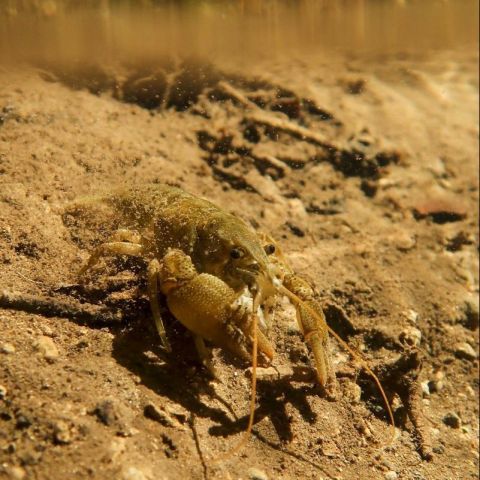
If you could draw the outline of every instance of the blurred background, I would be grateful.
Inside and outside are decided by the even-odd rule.
[[[1,0],[0,5],[0,59],[5,62],[17,62],[30,59],[102,61],[147,58],[168,55],[190,55],[207,57],[211,60],[231,59],[242,61],[316,53],[324,51],[373,56],[393,55],[397,56],[423,54],[433,51],[454,49],[468,51],[478,50],[478,1],[472,0],[250,0]]]

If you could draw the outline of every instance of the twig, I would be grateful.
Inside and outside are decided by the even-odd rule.
[[[247,108],[252,112],[246,115],[246,119],[256,123],[268,126],[285,132],[300,139],[317,145],[329,150],[342,150],[339,146],[335,145],[328,141],[326,137],[322,134],[296,124],[288,120],[277,117],[259,108],[255,103],[250,100],[242,93],[225,81],[220,81],[217,86],[226,94]]]
[[[261,381],[271,381],[294,382],[304,382],[311,383],[316,375],[314,370],[308,367],[294,366],[295,367],[287,366],[280,366],[276,367],[271,367],[265,368],[257,367],[257,378]],[[251,376],[252,372],[250,368],[246,370],[246,376]]]
[[[223,92],[246,107],[250,109],[255,110],[260,109],[255,103],[250,100],[242,93],[230,84],[224,81],[219,81],[218,86]]]
[[[73,300],[68,303],[62,302],[50,297],[45,298],[3,290],[0,290],[0,308],[17,310],[31,313],[40,314],[49,317],[63,317],[78,321],[94,324],[96,323],[104,325],[112,323],[119,323],[123,321],[123,317],[121,312],[90,304],[82,304]]]

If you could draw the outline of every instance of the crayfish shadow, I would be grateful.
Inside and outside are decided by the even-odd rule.
[[[262,381],[258,383],[257,390],[257,401],[258,405],[255,411],[254,427],[268,417],[277,435],[278,440],[282,443],[290,442],[294,439],[294,435],[291,426],[293,419],[291,414],[287,409],[287,404],[292,405],[298,412],[304,420],[311,424],[315,423],[317,419],[317,415],[312,410],[307,400],[308,395],[318,396],[318,390],[316,386],[304,386],[296,387],[292,384],[288,384],[281,382]],[[221,425],[216,425],[209,428],[209,433],[213,436],[227,436],[246,431],[250,414],[246,414],[240,418]],[[253,433],[261,440],[266,441],[263,434],[254,430]]]
[[[205,393],[212,397],[216,398],[222,403],[229,405],[224,399],[220,398],[209,383],[207,376],[199,373],[201,368],[192,355],[195,353],[193,343],[189,338],[191,345],[186,345],[185,337],[181,343],[177,333],[172,340],[172,353],[166,353],[158,347],[158,336],[139,326],[118,332],[114,335],[112,355],[119,364],[126,368],[139,378],[141,384],[147,387],[159,396],[168,398],[172,401],[181,405],[194,415],[201,417],[207,417],[218,423],[228,423],[229,420],[224,410],[206,405],[200,399],[200,393]]]
[[[214,436],[230,436],[246,430],[248,422],[248,413],[238,418],[228,399],[222,398],[211,383],[211,379],[199,362],[194,346],[193,341],[181,326],[175,327],[170,338],[172,345],[172,352],[168,353],[160,349],[157,334],[142,321],[135,326],[119,330],[114,334],[112,356],[121,365],[126,368],[140,379],[140,383],[161,397],[166,397],[179,404],[195,416],[209,418],[216,424],[209,428],[209,433]],[[308,396],[319,396],[318,388],[314,386],[296,385],[280,381],[259,381],[257,385],[257,408],[255,412],[255,425],[268,416],[280,442],[288,442],[294,439],[291,427],[292,417],[285,406],[290,403],[306,422],[315,423],[317,417],[309,405]],[[219,402],[221,406],[217,408],[205,404],[201,399],[201,394],[205,394]],[[245,411],[249,403],[245,402]],[[226,361],[232,360],[224,356]]]

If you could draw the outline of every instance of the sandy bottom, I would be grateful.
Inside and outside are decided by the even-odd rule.
[[[235,70],[193,61],[110,68],[43,66],[37,69],[1,69],[0,83],[0,477],[16,479],[255,479],[463,479],[478,478],[478,92],[477,57],[452,52],[425,58],[366,60],[291,60]],[[314,382],[269,378],[259,380],[254,435],[238,455],[221,462],[211,462],[236,445],[246,427],[250,389],[247,365],[216,348],[213,356],[219,379],[213,382],[199,362],[190,333],[163,308],[173,354],[162,351],[152,322],[145,290],[145,260],[105,258],[81,285],[76,273],[109,230],[100,213],[89,216],[65,213],[74,199],[130,183],[169,183],[211,200],[276,239],[292,268],[314,285],[330,326],[362,355],[380,379],[393,405],[397,429],[393,444],[384,405],[365,369],[332,340],[331,355],[338,376],[337,400],[326,398]],[[277,353],[273,364],[282,369],[312,366],[312,358],[296,326],[294,311],[285,299],[279,298],[271,338]]]

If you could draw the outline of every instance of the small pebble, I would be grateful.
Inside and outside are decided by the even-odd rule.
[[[60,420],[54,424],[54,439],[57,444],[67,444],[71,443],[72,439],[70,429],[68,425],[65,421]]]
[[[461,343],[456,344],[454,352],[457,357],[463,359],[470,360],[474,360],[478,357],[476,352],[471,345],[465,342],[463,342]]]
[[[296,236],[300,237],[304,237],[305,236],[305,232],[299,227],[289,222],[286,223],[286,224],[292,233]]]
[[[436,223],[442,224],[461,220],[467,217],[468,209],[465,203],[458,198],[448,197],[431,197],[422,202],[418,202],[414,207],[414,215],[416,219],[420,219],[429,217]]]
[[[429,381],[428,384],[429,392],[432,393],[437,393],[444,389],[444,382],[440,380],[441,381]]]
[[[361,387],[353,381],[348,380],[341,383],[342,389],[342,396],[348,401],[353,404],[358,404],[360,401],[362,393]]]
[[[179,405],[173,405],[167,404],[165,407],[165,411],[174,417],[179,422],[183,424],[187,422],[188,416],[188,412]]]
[[[116,407],[114,402],[110,400],[105,400],[105,401],[98,403],[95,408],[94,413],[102,423],[108,426],[114,425],[118,419],[118,415],[116,411]]]
[[[105,425],[115,428],[117,434],[126,437],[131,436],[136,432],[131,428],[132,413],[121,403],[115,400],[107,399],[97,404],[92,413],[96,415],[99,420]]]
[[[397,480],[398,478],[398,474],[394,471],[388,471],[385,475],[385,480]]]
[[[47,325],[43,325],[41,326],[41,330],[43,334],[44,335],[50,337],[54,336],[54,332],[53,332],[52,328]]]
[[[140,470],[135,467],[130,466],[130,467],[125,468],[122,473],[122,479],[125,480],[147,480],[148,477]]]
[[[90,344],[87,338],[82,338],[76,343],[76,347],[82,349],[88,347]]]
[[[19,453],[19,458],[22,465],[29,466],[30,466],[38,464],[42,457],[42,453],[34,450],[32,449],[33,450],[28,450],[20,454]]]
[[[413,324],[417,324],[416,323],[419,317],[419,313],[412,309],[410,309],[405,312],[404,313],[405,317]]]
[[[106,459],[112,462],[116,462],[119,457],[123,454],[126,449],[126,439],[117,437],[111,441],[107,451]]]
[[[444,389],[444,381],[445,375],[443,371],[438,371],[434,374],[434,378],[428,382],[428,386],[430,393],[437,393]]]
[[[476,393],[474,389],[469,385],[466,385],[465,388],[466,394],[471,397],[476,397]]]
[[[268,480],[268,477],[266,473],[259,469],[253,467],[248,470],[248,476],[249,480]]]
[[[8,343],[4,343],[0,344],[0,352],[6,354],[10,354],[15,353],[16,349],[15,348],[12,344]]]
[[[32,421],[25,415],[21,413],[19,413],[16,419],[16,428],[19,429],[24,429],[28,428],[32,425]]]
[[[421,386],[422,392],[424,396],[429,396],[431,392],[430,391],[430,382],[428,381],[423,381],[425,382],[421,382]]]
[[[8,476],[7,478],[14,480],[23,480],[26,476],[26,472],[22,467],[18,466],[10,466],[12,467],[7,467],[6,472]]]
[[[4,399],[6,397],[7,393],[7,388],[5,386],[1,385],[0,386],[0,400]]]
[[[425,476],[423,475],[418,471],[415,471],[415,469],[412,473],[412,480],[426,480]]]
[[[476,296],[470,297],[465,300],[464,306],[464,310],[470,322],[472,328],[478,328],[479,324],[479,302],[480,300],[478,295],[474,295]]]
[[[59,352],[57,347],[51,337],[45,336],[40,336],[37,340],[34,345],[36,349],[46,360],[51,361],[56,360],[59,356]]]
[[[462,305],[457,307],[458,312],[458,316],[456,320],[460,323],[465,327],[471,330],[476,330],[479,326],[479,296],[475,295],[469,294],[465,299]]]
[[[437,454],[443,454],[445,451],[445,447],[442,445],[440,444],[434,447],[433,448],[433,452]]]
[[[402,331],[399,335],[399,340],[403,343],[414,347],[419,345],[421,341],[422,336],[421,331],[417,328],[409,326]]]
[[[393,245],[399,250],[405,252],[412,249],[416,244],[416,238],[407,232],[399,232],[395,237],[391,238]]]
[[[458,429],[460,427],[461,423],[460,417],[455,413],[453,412],[448,412],[443,418],[443,420],[444,424],[452,428]]]

